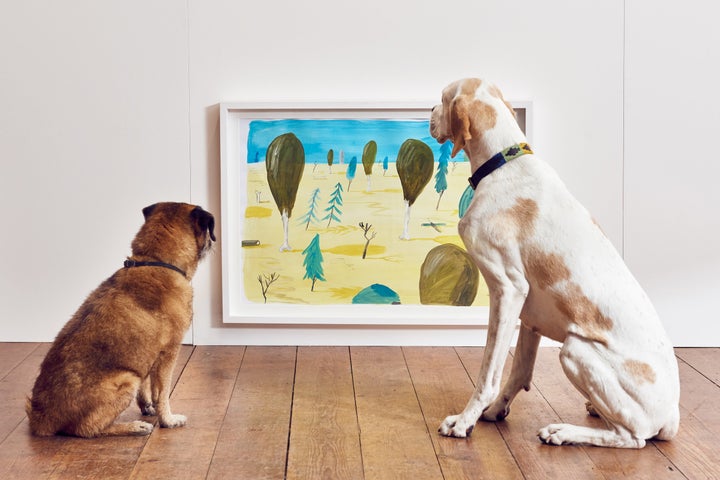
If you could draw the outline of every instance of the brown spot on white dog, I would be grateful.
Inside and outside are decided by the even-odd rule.
[[[536,248],[532,248],[527,251],[525,267],[529,278],[533,284],[543,290],[555,287],[551,293],[555,301],[555,306],[562,314],[580,327],[586,337],[602,343],[606,343],[605,333],[613,328],[613,321],[601,312],[598,306],[585,295],[580,286],[570,280],[571,272],[560,254],[540,251]]]
[[[492,129],[495,126],[497,118],[497,112],[490,104],[475,99],[469,95],[460,94],[450,103],[449,114],[449,120],[451,136],[454,146],[451,155],[453,157],[462,149],[464,148],[467,142],[474,138],[481,138],[485,131]]]
[[[474,96],[476,91],[482,83],[482,80],[477,78],[470,78],[462,82],[460,94],[465,95]]]
[[[655,383],[656,379],[656,374],[653,368],[647,363],[635,360],[626,360],[623,365],[626,370],[640,383]]]
[[[576,284],[569,282],[567,286],[565,295],[558,295],[556,299],[556,308],[561,312],[579,326],[587,337],[604,344],[607,344],[605,333],[613,328],[613,321],[602,313],[596,304],[589,299],[583,292],[581,288]]]
[[[525,266],[527,271],[528,275],[539,288],[546,289],[562,281],[570,280],[570,271],[565,264],[561,256],[554,253],[547,253],[531,247],[528,252]]]
[[[516,114],[516,113],[514,109],[510,103],[505,100],[500,90],[497,86],[493,85],[492,84],[489,88],[489,93],[493,96],[501,100],[509,110],[512,114],[514,118]]]
[[[513,207],[508,212],[510,217],[514,222],[516,227],[518,238],[523,241],[530,237],[533,233],[535,228],[535,221],[539,213],[539,208],[537,202],[528,198],[519,198]]]

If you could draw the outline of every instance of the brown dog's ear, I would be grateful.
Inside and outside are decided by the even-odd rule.
[[[467,142],[472,138],[470,131],[469,105],[469,101],[466,96],[461,95],[452,100],[450,107],[450,127],[453,145],[453,149],[450,156],[454,158],[458,152],[462,150]]]
[[[157,203],[143,208],[142,212],[145,220],[147,220],[152,213],[155,209],[157,205]]]
[[[214,229],[215,223],[214,216],[200,207],[195,207],[191,213],[191,218],[193,222],[193,228],[195,229],[196,235],[203,234],[208,232],[212,241],[216,241],[216,238],[214,234]]]

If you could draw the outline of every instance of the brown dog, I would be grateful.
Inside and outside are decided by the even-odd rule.
[[[143,415],[157,415],[161,427],[176,427],[186,424],[185,416],[172,414],[169,405],[169,392],[172,373],[182,339],[192,320],[192,287],[190,282],[199,262],[209,250],[214,240],[214,216],[199,207],[181,203],[159,203],[142,209],[145,221],[132,243],[132,255],[125,262],[125,266],[100,285],[86,300],[58,335],[43,362],[26,409],[32,433],[39,436],[48,436],[60,433],[85,437],[116,435],[148,435],[154,426],[142,421],[115,423],[116,418],[136,399]]]

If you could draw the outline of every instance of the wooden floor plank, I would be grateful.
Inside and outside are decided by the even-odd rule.
[[[523,479],[521,471],[494,423],[481,422],[477,425],[469,439],[458,439],[445,437],[436,432],[446,415],[459,413],[465,406],[474,387],[456,352],[448,348],[418,347],[404,347],[403,351],[431,438],[434,444],[444,477],[448,479],[460,478],[483,479]]]
[[[694,366],[688,365],[682,358],[692,358],[693,353],[686,355],[685,349],[676,349],[679,359],[679,370],[681,385],[680,414],[680,429],[677,436],[669,442],[655,442],[656,446],[678,466],[676,467],[689,478],[715,478],[720,470],[720,457],[717,453],[717,439],[720,434],[720,413],[717,407],[720,403],[720,388],[702,373],[713,368],[703,362],[709,361],[716,364],[720,358],[716,357],[713,359],[704,355],[693,360]]]
[[[25,408],[26,398],[30,395],[42,361],[50,344],[3,344],[11,346],[7,349],[4,345],[0,350],[6,352],[3,356],[3,364],[9,368],[0,381],[0,402],[3,412],[0,418],[0,442],[7,438],[10,433],[26,418]],[[17,360],[12,360],[12,354],[17,354]],[[18,345],[23,345],[19,349]]]
[[[335,480],[363,478],[362,459],[349,351],[348,347],[299,347],[298,354],[288,460],[287,479],[322,479]]]
[[[282,479],[285,471],[296,359],[296,347],[247,347],[224,419],[208,474],[207,479],[244,478],[256,480],[265,479]]]
[[[360,427],[365,477],[367,480],[412,478],[414,480],[443,478],[417,399],[401,349],[397,347],[351,347],[351,353],[358,417]]]
[[[49,344],[0,344],[0,372],[6,368],[0,380],[0,434],[0,479],[108,478],[117,479],[156,477],[191,478],[365,478],[372,480],[379,478],[556,478],[715,478],[719,470],[720,392],[717,379],[720,349],[677,349],[681,381],[681,425],[679,435],[670,442],[652,442],[642,451],[583,447],[553,447],[544,445],[535,438],[537,429],[547,423],[561,421],[592,426],[599,421],[585,415],[584,400],[562,373],[555,348],[540,349],[531,392],[520,392],[506,421],[478,424],[469,440],[443,438],[435,432],[444,415],[461,411],[472,391],[482,357],[481,348],[267,347],[182,347],[174,375],[177,385],[171,400],[174,412],[189,415],[188,426],[171,430],[157,428],[150,437],[127,437],[86,440],[68,437],[35,438],[30,435],[23,406]],[[134,404],[120,416],[125,420],[142,418]]]
[[[23,478],[45,479],[60,478],[95,479],[127,479],[145,444],[147,437],[106,438],[89,440],[59,436],[47,438],[37,438],[30,435],[26,417],[21,423],[0,446],[0,463],[6,470],[0,469],[0,478]],[[51,344],[42,344],[27,360],[33,359],[35,366],[34,373],[25,381],[33,383],[37,372],[37,368]],[[126,421],[142,418],[138,409],[133,403],[121,416]],[[182,348],[179,363],[194,348],[188,346]],[[174,377],[176,380],[182,368],[176,368]],[[6,458],[12,459],[6,462]]]
[[[548,401],[563,423],[568,423],[598,428],[604,428],[604,423],[599,418],[588,416],[585,406],[585,398],[573,387],[562,370],[558,357],[559,348],[541,348],[538,353],[534,374],[533,385],[544,398]],[[582,447],[600,472],[608,479],[620,479],[631,478],[640,480],[671,479],[687,478],[677,471],[676,466],[651,442],[640,450]]]
[[[658,449],[671,460],[680,472],[690,479],[716,479],[720,470],[720,457],[718,453],[718,436],[706,428],[703,422],[681,405],[680,411],[681,415],[679,434],[669,442],[655,442]]]
[[[706,377],[717,386],[720,386],[720,352],[720,348],[677,348],[676,356]]]
[[[217,440],[245,350],[245,347],[196,347],[189,360],[171,397],[171,406],[173,413],[184,414],[189,418],[186,426],[173,429],[156,428],[148,440],[130,477],[139,479],[172,477],[177,480],[204,478],[210,465]]]
[[[697,369],[680,360],[678,365],[681,381],[681,391],[680,404],[691,414],[704,424],[706,428],[720,438],[720,392],[720,387],[711,381]],[[715,362],[716,364],[720,358],[720,354]]]
[[[498,428],[518,463],[526,479],[571,478],[579,472],[583,472],[584,478],[604,478],[587,454],[581,447],[567,446],[560,448],[544,444],[537,439],[537,430],[550,423],[557,423],[560,419],[547,402],[535,388],[528,392],[520,392],[512,404],[510,415],[503,421],[497,423]],[[464,347],[456,349],[463,363],[473,379],[477,378],[482,360],[482,353],[478,348]],[[504,379],[509,371],[511,359],[506,364]]]
[[[0,379],[2,379],[36,349],[41,344],[37,343],[0,343]]]

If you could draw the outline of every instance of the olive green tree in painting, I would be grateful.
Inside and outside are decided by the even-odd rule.
[[[317,233],[302,253],[305,257],[303,264],[305,267],[305,274],[303,279],[312,279],[311,291],[314,291],[314,287],[317,280],[325,281],[323,268],[322,266],[323,258],[320,246],[320,237]]]
[[[268,147],[266,157],[267,178],[270,189],[283,221],[284,239],[280,251],[290,250],[288,230],[289,219],[292,213],[300,181],[303,173],[305,162],[304,148],[299,139],[293,133],[286,133],[275,138]]]
[[[420,140],[414,139],[408,139],[401,146],[399,150],[396,162],[396,167],[401,183],[406,207],[405,211],[404,226],[403,233],[399,238],[405,240],[410,240],[409,230],[410,212],[412,206],[432,176],[434,168],[434,157],[432,151],[429,146]]]
[[[367,186],[366,191],[372,191],[372,172],[373,166],[375,162],[377,154],[377,144],[374,140],[370,140],[364,147],[362,157],[362,161],[364,172],[366,176],[367,180]]]
[[[329,169],[329,173],[332,174],[332,167],[334,159],[334,151],[331,149],[330,149],[327,154],[327,162]]]
[[[420,302],[425,305],[443,305],[468,306],[472,304],[477,294],[479,283],[479,271],[469,255],[465,250],[453,244],[442,244],[429,251],[421,267],[419,283]]]

